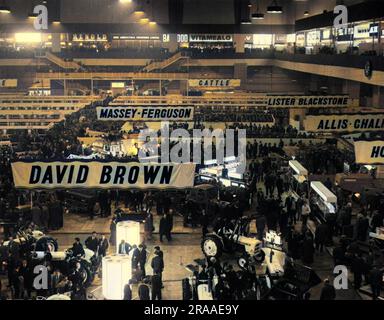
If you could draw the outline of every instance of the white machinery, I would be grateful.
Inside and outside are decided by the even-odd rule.
[[[311,189],[315,192],[315,196],[313,197],[315,202],[319,207],[323,214],[330,213],[336,213],[337,207],[337,198],[329,189],[325,187],[323,183],[319,181],[312,181],[311,184]]]
[[[308,176],[309,174],[308,170],[301,165],[297,160],[290,160],[289,162],[289,166],[292,170],[292,176],[291,187],[293,192],[292,193],[296,200],[300,197],[300,193],[304,192],[308,193],[308,191],[304,185],[308,180]]]

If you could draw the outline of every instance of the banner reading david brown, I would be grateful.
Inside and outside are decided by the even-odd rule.
[[[113,189],[162,189],[185,188],[192,187],[194,183],[195,164],[178,164],[136,163],[85,161],[72,161],[70,162],[16,162],[12,163],[12,169],[15,187],[27,189],[65,189],[88,188]]]
[[[311,116],[307,116],[304,120],[304,127],[305,131],[314,132],[350,132],[373,131],[380,131],[384,129],[384,113],[379,113],[365,114],[362,113],[358,114],[345,114],[329,115]]]
[[[116,121],[192,121],[194,118],[194,107],[140,107],[118,106],[114,106],[112,107],[97,107],[97,114],[98,120],[107,121],[115,120]]]
[[[355,155],[355,162],[358,164],[384,164],[384,141],[354,141]]]

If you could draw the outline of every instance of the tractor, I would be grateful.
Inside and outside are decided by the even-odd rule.
[[[262,242],[255,238],[248,236],[249,232],[249,225],[252,220],[252,217],[242,217],[235,220],[235,222],[225,219],[220,220],[214,232],[206,235],[201,244],[202,250],[207,258],[219,258],[223,252],[231,252],[240,251],[241,255],[237,261],[240,268],[247,269],[249,265],[260,264],[265,260],[265,253],[262,249]]]

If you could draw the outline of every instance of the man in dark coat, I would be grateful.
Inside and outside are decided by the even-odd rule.
[[[104,234],[103,234],[100,240],[99,241],[99,248],[98,252],[99,256],[103,257],[106,256],[109,247],[109,243],[107,239]]]
[[[164,261],[162,256],[161,256],[159,251],[155,250],[155,255],[151,262],[151,266],[154,274],[159,275],[161,282],[162,282],[162,273],[164,269]],[[161,285],[162,288],[162,283]]]
[[[91,236],[90,236],[85,240],[85,244],[87,248],[91,250],[96,254],[98,250],[99,240],[97,237],[97,233],[94,231]]]
[[[162,300],[162,291],[161,293],[162,286],[162,282],[159,274],[155,274],[151,277],[152,293],[152,300]]]
[[[32,222],[36,225],[40,227],[42,226],[42,222],[41,211],[40,207],[36,204],[32,207],[31,212],[32,218]]]
[[[139,252],[138,261],[139,267],[142,273],[142,276],[145,277],[146,275],[145,267],[147,260],[147,252],[144,246],[145,245],[140,244],[139,247]]]
[[[302,247],[302,259],[303,263],[308,264],[312,264],[314,260],[313,256],[314,254],[314,246],[312,237],[306,236],[303,242]]]
[[[383,281],[383,271],[382,271],[378,268],[375,266],[370,272],[370,281],[373,299],[374,300],[375,300],[380,296],[381,292],[381,288]]]
[[[121,254],[127,254],[127,256],[132,249],[132,247],[127,243],[126,243],[124,239],[122,239],[120,245],[119,243],[118,253]]]
[[[321,291],[320,301],[321,300],[335,300],[336,296],[336,291],[334,287],[334,286],[331,285],[328,279],[325,279],[324,281],[324,285]]]
[[[128,285],[127,283],[124,287],[124,295],[123,300],[132,300],[132,295],[131,284],[132,284],[131,280],[129,280]]]
[[[74,256],[78,256],[78,255],[82,256],[86,254],[85,253],[82,244],[80,242],[80,238],[76,237],[78,238],[75,238],[75,242],[72,247],[71,249],[73,253]]]
[[[147,284],[143,282],[138,286],[138,291],[139,299],[142,300],[150,300],[150,290]]]
[[[264,215],[261,214],[256,216],[256,221],[257,235],[257,239],[261,241],[263,240],[265,228],[266,226],[266,219]]]
[[[356,224],[356,235],[358,240],[361,241],[366,241],[368,231],[369,227],[369,221],[366,217],[361,214],[359,214],[357,223]]]
[[[170,239],[168,237],[168,232],[169,228],[168,223],[167,216],[165,213],[161,219],[160,218],[159,230],[160,242],[163,242],[163,236],[167,237],[168,241],[170,241]]]
[[[317,250],[322,253],[324,249],[324,247],[328,238],[328,226],[325,224],[321,224],[316,227],[315,235],[315,239],[316,249]]]
[[[132,249],[133,250],[132,257],[132,269],[136,270],[138,267],[140,252],[140,251],[135,244],[134,246],[133,244]]]

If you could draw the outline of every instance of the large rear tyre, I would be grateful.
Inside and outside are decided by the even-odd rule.
[[[212,235],[210,235],[203,239],[201,246],[202,250],[206,257],[211,258],[211,257],[218,258],[222,255],[223,251],[223,245],[219,237]]]

